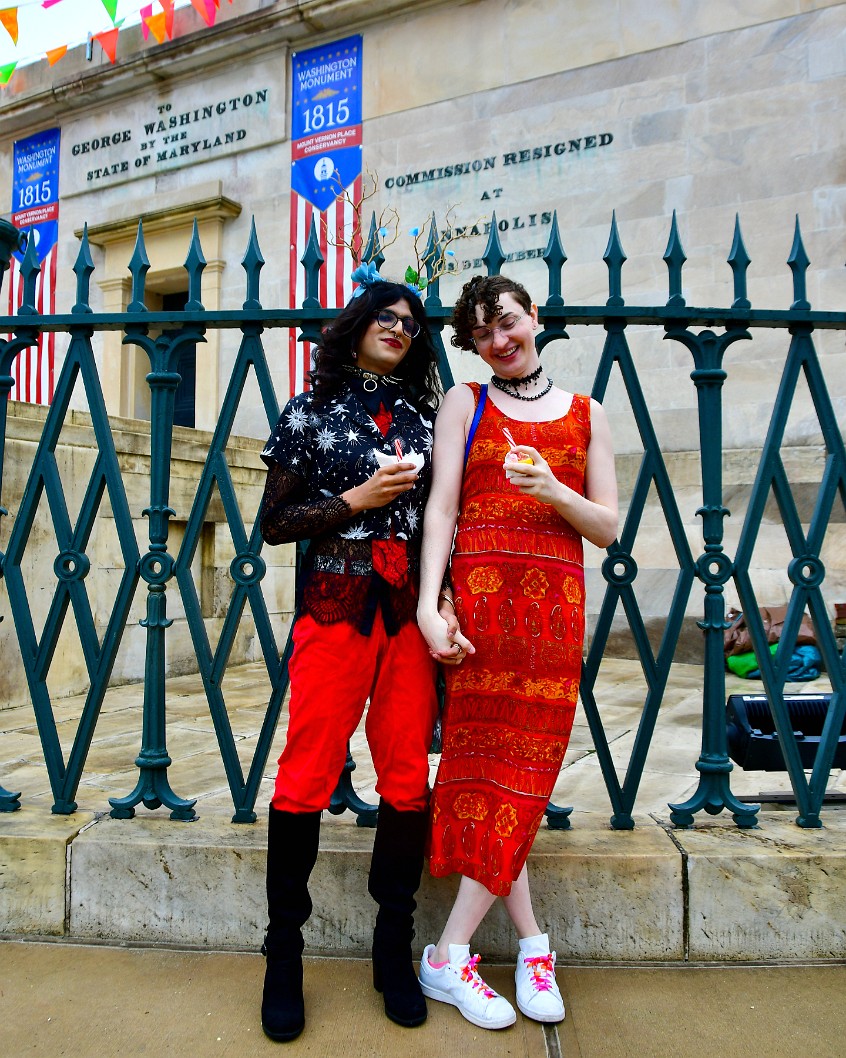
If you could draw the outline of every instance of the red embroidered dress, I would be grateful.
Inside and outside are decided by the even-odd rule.
[[[516,442],[538,448],[558,479],[583,495],[587,450],[590,439],[590,398],[575,394],[569,412],[560,420],[532,423],[510,419],[487,399],[470,451],[464,474],[456,539],[450,566],[456,609],[462,629],[477,649],[461,666],[446,668],[446,704],[443,723],[443,753],[433,794],[429,869],[435,877],[457,872],[480,881],[495,895],[507,895],[524,865],[558,775],[569,740],[578,694],[584,632],[583,544],[581,536],[550,506],[522,494],[504,478],[503,459],[509,448],[501,428],[508,427]]]

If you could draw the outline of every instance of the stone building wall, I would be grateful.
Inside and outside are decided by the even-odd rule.
[[[728,257],[737,214],[750,257],[749,297],[756,308],[788,308],[794,298],[788,258],[798,215],[809,259],[808,297],[814,309],[841,309],[846,302],[842,239],[846,209],[843,164],[846,128],[840,117],[846,84],[846,4],[829,0],[772,0],[747,6],[682,0],[473,0],[409,4],[391,0],[247,0],[222,10],[215,30],[206,30],[191,7],[177,13],[179,36],[162,47],[143,42],[139,30],[123,31],[116,65],[77,50],[52,69],[44,63],[18,71],[0,101],[0,208],[10,201],[12,143],[38,129],[62,126],[58,311],[68,311],[76,296],[73,266],[83,225],[88,223],[96,268],[91,285],[94,310],[122,307],[127,298],[128,263],[139,218],[144,220],[153,299],[179,286],[195,214],[209,265],[203,277],[206,307],[239,309],[246,293],[241,265],[253,216],[266,263],[260,279],[264,306],[287,306],[289,277],[290,53],[355,32],[363,34],[363,163],[380,181],[367,209],[396,208],[401,237],[387,252],[386,275],[401,274],[414,255],[407,229],[449,209],[470,234],[456,246],[461,275],[444,277],[440,294],[446,304],[480,264],[494,210],[509,273],[526,284],[541,304],[547,295],[543,254],[555,213],[567,255],[563,294],[568,304],[598,304],[607,298],[607,269],[602,259],[614,212],[626,254],[623,294],[630,305],[663,304],[668,296],[664,254],[674,211],[685,250],[684,294],[690,305],[728,306],[733,296]],[[698,430],[689,354],[654,329],[630,327],[628,338],[695,555],[701,552]],[[755,329],[752,341],[734,344],[726,356],[725,410],[727,551],[732,554],[787,351],[787,335]],[[110,413],[119,421],[130,483],[143,509],[143,441],[142,361],[113,338],[98,339],[99,364]],[[237,349],[237,334],[225,332],[198,351],[198,432],[178,434],[177,466],[195,478]],[[673,560],[657,503],[650,506],[636,547],[641,603],[658,631],[672,595]],[[820,430],[802,381],[787,429],[788,464],[807,521],[822,469]],[[570,327],[570,339],[550,344],[543,356],[557,383],[589,391],[602,348],[603,330]],[[780,602],[788,595],[786,534],[772,504],[756,550],[754,580],[762,602]],[[641,444],[623,385],[615,375],[606,398],[619,458],[623,507],[629,497]],[[244,486],[252,498],[262,474],[254,458],[268,428],[256,389],[249,389],[235,428],[244,444]],[[817,332],[815,339],[840,422],[846,421],[843,333]],[[846,546],[842,522],[835,522],[825,538],[826,599],[846,599]],[[33,445],[39,410],[16,411],[2,501],[15,509],[15,445]],[[264,335],[279,396],[288,390],[287,347],[280,331]],[[133,625],[115,679],[141,677],[141,630]],[[450,356],[456,380],[484,379],[478,359],[456,352]],[[682,654],[696,658],[701,599],[693,596]],[[190,642],[176,621],[170,664],[175,673],[190,663]],[[201,576],[213,585],[228,561],[214,523],[214,558]],[[22,685],[18,669],[1,674],[0,705]],[[592,607],[599,602],[598,555],[590,554]],[[290,610],[290,583],[278,588],[280,622]],[[219,621],[219,599],[212,590],[209,622]],[[69,686],[77,684],[79,661],[70,656]],[[67,460],[87,459],[85,442]],[[252,656],[247,628],[241,656]]]
[[[293,51],[359,31],[363,38],[363,160],[381,183],[368,207],[397,209],[402,237],[389,251],[385,272],[399,274],[414,256],[406,229],[455,206],[454,217],[474,234],[457,246],[462,275],[441,284],[445,303],[479,265],[494,210],[511,274],[527,284],[540,303],[546,296],[546,272],[541,259],[555,212],[569,260],[564,269],[564,300],[588,305],[607,298],[607,271],[602,259],[614,210],[625,250],[624,295],[630,304],[661,303],[668,297],[664,253],[674,210],[687,256],[684,293],[690,305],[726,305],[733,299],[728,254],[738,213],[750,258],[749,293],[753,306],[787,308],[793,298],[788,258],[797,214],[811,263],[808,296],[814,308],[839,308],[846,298],[840,243],[846,205],[842,161],[846,129],[838,119],[846,77],[846,4],[820,0],[772,0],[752,6],[688,2],[497,0],[401,4],[393,0],[281,0],[265,6],[244,1],[211,30],[199,31],[199,17],[189,8],[180,12],[180,36],[161,47],[145,43],[136,29],[122,32],[118,63],[87,63],[80,48],[56,66],[23,67],[0,97],[0,157],[10,158],[14,139],[53,125],[62,126],[59,301],[66,310],[74,301],[77,235],[87,221],[95,244],[94,308],[116,307],[126,295],[127,265],[138,218],[147,220],[150,290],[164,292],[176,285],[190,238],[192,210],[206,218],[206,305],[236,309],[245,297],[241,262],[254,216],[263,252],[262,297],[266,306],[287,306],[289,266],[290,56]],[[632,328],[631,340],[662,444],[668,451],[693,448],[688,357],[650,332]],[[755,446],[785,354],[783,338],[758,331],[753,347],[742,343],[729,352],[728,446]],[[553,343],[547,354],[552,374],[579,390],[590,386],[602,335],[573,332],[568,343]],[[203,392],[198,395],[198,425],[210,428],[234,351],[222,341],[204,350]],[[100,352],[110,411],[126,416],[139,412],[120,395],[120,362],[133,352],[109,346]],[[638,439],[617,386],[607,395],[619,452],[637,451]],[[798,414],[788,427],[793,444],[818,442],[812,415]],[[843,341],[820,332],[818,340],[826,367],[839,364]],[[258,409],[244,411],[237,429],[261,437],[267,430]],[[453,368],[459,380],[479,374],[472,358],[455,356]],[[10,200],[11,165],[0,166],[0,207]],[[287,357],[279,355],[276,372],[280,393],[287,389]]]

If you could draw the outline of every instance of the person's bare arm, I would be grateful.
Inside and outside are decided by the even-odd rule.
[[[439,615],[439,594],[451,552],[457,519],[464,466],[464,450],[468,426],[473,417],[474,405],[472,391],[464,385],[458,385],[447,391],[438,414],[435,427],[432,486],[425,510],[421,557],[421,576],[418,609],[418,623],[434,656],[449,657],[461,651],[473,652],[473,647],[456,626]]]

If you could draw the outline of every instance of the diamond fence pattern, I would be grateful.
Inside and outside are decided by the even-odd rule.
[[[255,509],[243,509],[225,454],[248,380],[257,383],[269,432],[280,411],[262,336],[297,329],[299,340],[313,342],[336,311],[322,308],[318,296],[322,259],[314,229],[303,258],[307,289],[300,309],[266,309],[260,299],[260,272],[264,264],[254,224],[243,260],[246,298],[238,311],[206,311],[202,302],[203,254],[196,225],[185,262],[188,299],[183,311],[152,312],[144,305],[148,261],[140,223],[129,270],[132,297],[124,314],[95,314],[88,301],[93,268],[86,231],[75,263],[76,303],[69,315],[41,316],[33,303],[39,263],[31,245],[21,267],[25,294],[18,315],[0,319],[0,412],[0,501],[6,445],[7,403],[15,358],[46,330],[69,334],[68,350],[25,488],[0,562],[53,794],[53,813],[70,813],[136,592],[146,590],[144,699],[135,790],[110,799],[112,816],[131,817],[138,806],[170,808],[172,819],[194,819],[196,801],[179,796],[170,786],[166,728],[168,704],[165,678],[169,590],[179,590],[238,823],[255,821],[255,803],[285,695],[291,642],[278,643],[262,585],[267,571]],[[725,308],[687,306],[683,291],[684,251],[674,215],[666,248],[667,300],[658,306],[627,306],[621,274],[626,258],[614,217],[607,246],[608,298],[600,305],[567,305],[561,290],[567,256],[555,219],[545,255],[549,293],[540,310],[539,349],[581,328],[603,326],[606,335],[591,394],[602,402],[614,372],[622,384],[643,450],[622,529],[602,565],[604,595],[583,668],[581,695],[617,829],[629,829],[658,714],[693,593],[701,593],[703,686],[701,754],[690,766],[699,772],[698,788],[686,803],[669,805],[675,825],[690,826],[698,812],[731,812],[739,827],[754,826],[758,810],[732,793],[726,739],[723,633],[726,626],[725,585],[734,580],[751,632],[803,827],[817,828],[846,707],[844,659],[839,657],[823,594],[825,568],[820,556],[831,519],[846,510],[846,459],[843,438],[813,339],[818,329],[846,330],[846,312],[812,311],[805,286],[809,265],[797,220],[789,261],[794,301],[786,310],[754,309],[747,295],[748,258],[737,221],[728,259],[735,299]],[[778,506],[792,558],[786,571],[793,586],[783,640],[794,643],[807,606],[833,691],[811,778],[805,776],[784,698],[789,650],[771,658],[750,572],[755,546],[770,497]],[[782,333],[789,348],[735,556],[724,549],[723,418],[724,354],[736,341],[751,341],[758,327]],[[699,555],[693,553],[626,330],[646,326],[689,353],[698,411],[702,542]],[[240,333],[240,343],[177,554],[168,549],[174,404],[180,354],[214,328]],[[146,550],[139,549],[91,344],[98,331],[117,329],[149,359],[151,453]],[[640,720],[622,782],[609,745],[596,686],[614,625],[625,622],[642,668],[645,692]],[[271,687],[267,709],[246,774],[236,747],[224,690],[227,665],[247,607]],[[650,495],[657,497],[678,568],[660,640],[653,648],[637,595],[638,565],[633,555]],[[806,534],[780,451],[801,376],[809,391],[825,446],[825,465]],[[210,503],[220,501],[235,553],[228,567],[232,591],[216,643],[210,641],[193,572]],[[89,682],[85,705],[66,760],[60,741],[48,674],[71,609]],[[98,446],[79,511],[72,517],[56,456],[74,389],[82,384]],[[87,548],[106,502],[111,510],[122,567],[110,614],[98,630],[85,584],[92,570]],[[453,384],[442,336],[452,310],[441,303],[438,278],[432,278],[425,299],[445,389]],[[36,585],[29,553],[39,505],[46,504],[57,550],[51,569],[38,564]],[[330,811],[354,810],[361,825],[372,825],[375,811],[354,794],[349,758]],[[498,272],[505,261],[494,216],[483,260],[489,274]],[[21,233],[0,221],[0,280]],[[52,593],[38,633],[32,600],[33,591]],[[549,826],[565,829],[572,809],[549,805]],[[374,219],[364,257],[384,263]],[[16,811],[22,795],[0,787],[0,811]]]

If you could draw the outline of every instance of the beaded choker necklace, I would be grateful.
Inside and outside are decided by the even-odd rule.
[[[400,379],[388,374],[382,375],[354,365],[343,365],[344,370],[362,379],[362,386],[365,392],[370,393],[375,392],[381,383],[387,383],[397,385],[401,383]]]
[[[513,378],[506,379],[507,384],[517,387],[527,386],[539,377],[543,369],[540,363],[535,370],[529,374],[524,376]]]
[[[495,375],[491,377],[491,383],[498,389],[507,395],[519,400],[528,402],[540,399],[550,391],[553,385],[553,379],[548,376],[546,386],[537,393],[530,395],[521,394],[518,390],[518,386],[527,384],[539,376],[541,367],[531,374],[518,379],[502,379]]]

